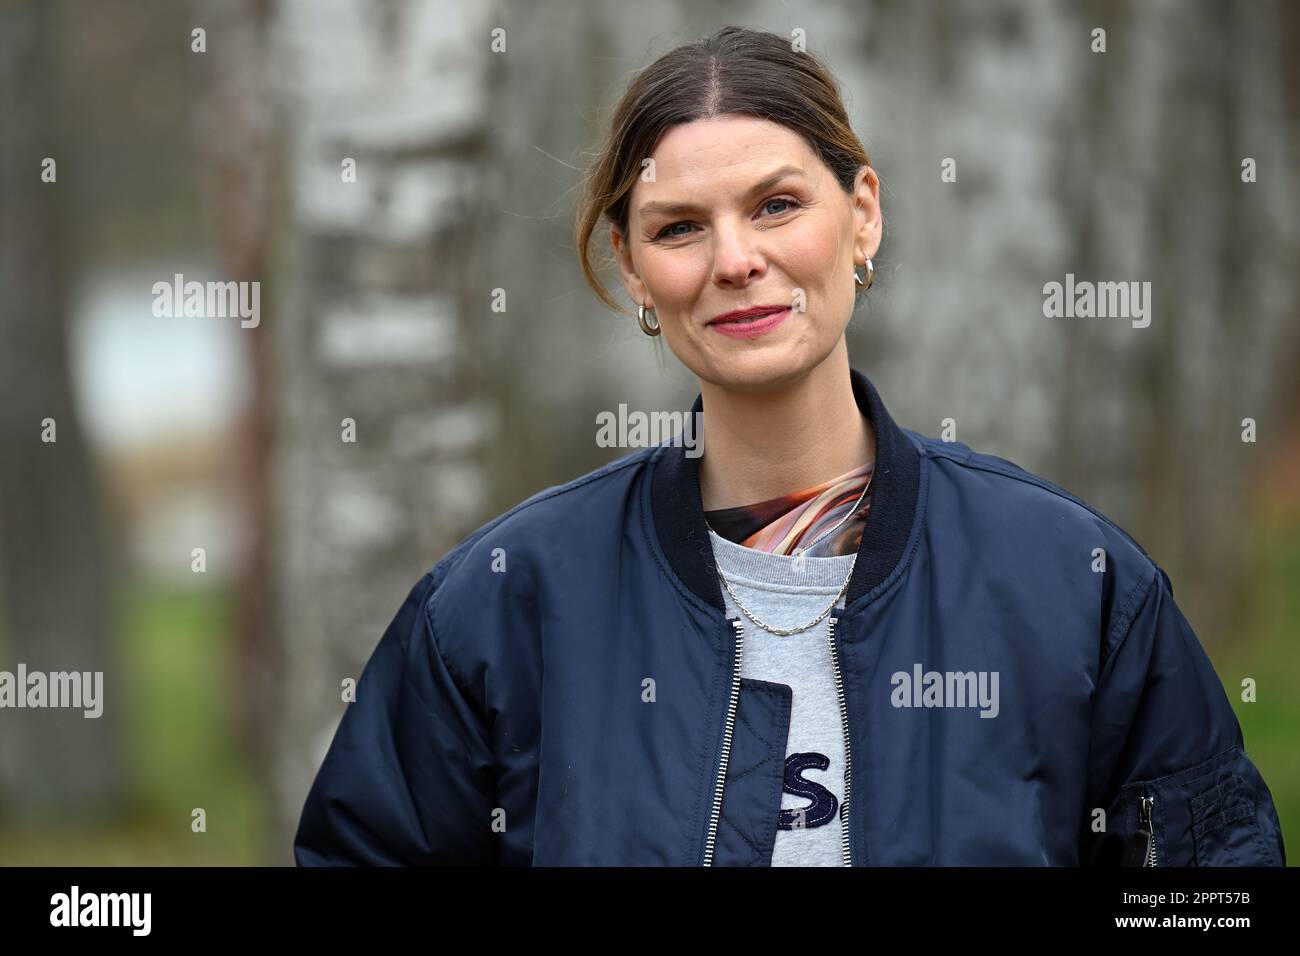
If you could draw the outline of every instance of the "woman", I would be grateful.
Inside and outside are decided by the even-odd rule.
[[[578,216],[581,265],[596,294],[617,308],[598,279],[588,249],[603,220],[642,331],[663,340],[700,381],[703,457],[670,440],[534,496],[469,535],[416,584],[370,660],[305,805],[294,849],[299,863],[586,865],[1278,864],[1285,859],[1276,813],[1218,678],[1174,600],[1170,580],[1129,536],[1086,504],[1011,463],[898,427],[867,377],[849,365],[844,333],[857,297],[871,288],[882,228],[878,181],[825,66],[772,35],[731,27],[663,56],[634,81],[618,107]]]

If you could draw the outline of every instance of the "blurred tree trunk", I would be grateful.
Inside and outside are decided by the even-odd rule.
[[[267,33],[271,10],[270,0],[204,0],[196,5],[197,20],[209,33],[212,83],[202,109],[196,141],[202,151],[209,208],[215,211],[219,251],[226,263],[224,274],[236,281],[263,282],[263,304],[271,287],[266,283],[268,190],[275,148],[268,88]],[[271,562],[271,494],[272,390],[268,323],[240,335],[250,371],[251,398],[237,430],[236,456],[240,502],[249,537],[239,578],[232,662],[234,693],[223,695],[238,744],[259,782],[269,791],[274,778],[275,736],[266,732],[279,719],[277,675],[282,665]]]
[[[493,432],[493,414],[483,402],[476,325],[488,320],[493,286],[479,255],[484,200],[491,188],[485,173],[492,69],[490,4],[282,0],[277,6],[272,38],[280,126],[286,139],[274,309],[268,311],[277,412],[274,485],[279,551],[273,564],[287,666],[278,733],[276,849],[285,861],[308,787],[344,710],[340,683],[356,677],[412,585],[466,532],[482,511],[489,481],[482,448]],[[355,162],[355,182],[347,181],[348,161]]]
[[[1128,530],[1171,575],[1180,605],[1211,648],[1239,637],[1251,569],[1245,547],[1259,468],[1287,426],[1284,387],[1297,376],[1296,263],[1300,256],[1293,171],[1300,165],[1285,51],[1294,51],[1294,13],[1277,1],[1241,6],[1218,0],[1134,4],[1096,0],[1085,4],[880,2],[863,11],[858,55],[826,37],[832,61],[863,62],[866,73],[845,83],[851,110],[882,174],[885,233],[871,300],[850,327],[852,351],[890,394],[899,394],[901,420],[932,436],[952,417],[958,440],[1016,462],[1079,495]],[[1151,326],[1137,329],[1125,318],[1045,318],[1043,286],[1069,273],[1079,281],[1151,282]],[[1243,418],[1258,422],[1258,443],[1241,441]],[[1246,156],[1258,163],[1258,181],[1241,181]],[[939,179],[942,159],[955,161],[956,182]],[[1106,52],[1091,50],[1096,28],[1105,29]]]
[[[30,671],[103,672],[103,712],[99,718],[86,718],[80,709],[6,709],[0,712],[0,823],[10,825],[38,820],[67,823],[111,819],[124,797],[119,748],[124,686],[111,649],[107,573],[98,485],[73,401],[68,354],[69,294],[76,254],[66,198],[78,173],[68,157],[66,133],[58,119],[66,106],[61,57],[56,52],[59,6],[33,0],[0,6],[0,290],[0,380],[5,394],[0,406],[0,668],[14,673],[21,662]],[[41,182],[42,164],[46,156],[57,161],[57,182]],[[43,419],[55,421],[56,442],[42,442]]]

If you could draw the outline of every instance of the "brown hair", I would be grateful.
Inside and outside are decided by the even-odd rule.
[[[726,114],[750,114],[782,125],[799,134],[833,174],[845,192],[850,194],[859,168],[870,163],[867,152],[849,123],[836,78],[818,56],[795,50],[790,40],[773,33],[727,25],[699,41],[672,49],[635,76],[613,112],[609,134],[586,173],[576,218],[576,242],[585,279],[601,301],[617,311],[623,311],[599,279],[591,255],[591,239],[603,217],[627,237],[629,198],[645,158],[650,157],[662,136],[675,125]]]

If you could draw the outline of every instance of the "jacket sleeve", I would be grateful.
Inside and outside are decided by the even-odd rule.
[[[436,587],[432,571],[415,586],[382,637],[366,665],[308,795],[293,845],[297,865],[363,865],[498,864],[497,838],[492,828],[496,773],[485,723],[443,659],[434,636],[427,604]]]
[[[1081,861],[1086,864],[1180,866],[1281,866],[1286,861],[1279,822],[1268,787],[1245,750],[1241,729],[1223,686],[1194,632],[1174,601],[1171,583],[1162,569],[1150,564],[1142,578],[1123,596],[1108,635],[1095,698],[1090,759],[1090,808],[1103,807],[1105,831],[1098,834],[1090,820],[1081,844]]]

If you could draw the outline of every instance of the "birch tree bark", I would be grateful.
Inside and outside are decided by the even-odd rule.
[[[482,463],[483,445],[493,434],[492,406],[484,401],[476,326],[490,307],[491,291],[479,253],[484,198],[490,188],[484,165],[489,129],[492,4],[282,0],[274,9],[272,64],[280,122],[286,140],[273,313],[268,318],[278,412],[274,481],[279,551],[274,560],[287,671],[278,731],[277,844],[287,855],[303,800],[344,709],[341,683],[359,672],[409,589],[469,528],[482,509],[489,478]]]
[[[899,401],[902,421],[935,436],[951,418],[957,440],[1017,462],[1079,495],[1122,525],[1162,564],[1175,583],[1180,604],[1208,646],[1232,640],[1240,630],[1250,568],[1245,547],[1254,477],[1290,425],[1285,389],[1297,374],[1297,221],[1294,71],[1283,54],[1295,45],[1295,13],[1279,2],[1237,5],[1209,0],[1131,4],[1099,1],[1085,4],[934,2],[869,4],[861,11],[858,56],[846,47],[850,30],[835,40],[832,59],[861,60],[866,72],[848,92],[854,119],[883,175],[886,225],[873,299],[851,326],[853,352]],[[1138,328],[1124,318],[1049,318],[1044,315],[1044,283],[1065,281],[1068,272],[1083,281],[1151,282],[1150,326]],[[1242,442],[1244,418],[1257,421],[1258,443]],[[1256,180],[1243,182],[1243,160],[1257,164]],[[943,162],[951,160],[956,180],[941,179]]]

